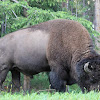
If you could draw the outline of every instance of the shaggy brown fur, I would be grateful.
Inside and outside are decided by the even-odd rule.
[[[51,31],[50,37],[49,44],[47,52],[49,62],[51,65],[54,61],[54,63],[59,65],[66,66],[71,69],[73,70],[74,66],[77,62],[85,57],[85,56],[88,57],[91,52],[90,52],[93,48],[92,41],[88,32],[82,25],[77,22],[69,20],[55,20],[60,23],[57,26],[56,24],[57,29],[53,27],[55,29],[51,29],[52,33]],[[73,76],[73,73],[72,74]]]

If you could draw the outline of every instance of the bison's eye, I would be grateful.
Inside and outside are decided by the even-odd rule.
[[[84,66],[84,71],[88,73],[89,73],[93,70],[93,66],[88,63],[90,62],[87,62]]]
[[[91,65],[90,65],[87,67],[91,70],[93,70],[93,66]]]

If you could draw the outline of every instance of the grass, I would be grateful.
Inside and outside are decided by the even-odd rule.
[[[31,81],[31,89],[32,89],[30,94],[28,93],[25,95],[23,95],[23,93],[22,89],[20,93],[15,93],[13,94],[5,92],[1,92],[0,95],[0,100],[100,100],[100,92],[96,92],[92,91],[88,93],[83,94],[80,89],[76,84],[69,87],[69,93],[67,92],[63,93],[53,92],[52,93],[45,91],[46,90],[44,89],[49,89],[49,83],[47,74],[43,73],[38,74],[40,75],[35,75],[33,79]],[[44,91],[39,92],[39,90],[44,90]],[[4,84],[6,85],[7,83],[5,82]],[[23,78],[20,79],[23,81]],[[9,73],[8,77],[10,75]],[[8,81],[8,79],[5,80]]]
[[[53,94],[46,92],[48,93],[43,92],[39,94],[35,93],[36,92],[29,94],[24,95],[21,93],[16,93],[12,95],[11,93],[6,93],[2,92],[0,95],[0,100],[100,100],[100,93],[97,93],[92,91],[92,92],[85,94],[80,93],[82,92],[78,93],[74,93],[74,92],[69,93],[65,92],[67,93],[61,93],[55,92],[57,93],[51,93]]]

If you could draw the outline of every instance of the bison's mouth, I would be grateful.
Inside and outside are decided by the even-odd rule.
[[[96,92],[100,92],[100,85],[94,84],[92,85],[87,85],[86,87],[82,88],[81,88],[83,93],[86,92],[95,91]]]
[[[93,91],[92,90],[97,92],[100,91],[100,85],[94,85],[90,86],[90,87],[89,91]]]

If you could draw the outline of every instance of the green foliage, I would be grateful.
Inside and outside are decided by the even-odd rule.
[[[32,92],[35,91],[44,90],[49,88],[49,84],[48,75],[45,73],[39,73],[38,75],[34,75],[34,77],[31,81],[31,88]]]
[[[71,15],[70,12],[60,11],[55,12],[50,10],[44,10],[36,7],[31,7],[30,8],[29,3],[30,5],[34,3],[31,2],[42,2],[39,4],[43,3],[43,4],[47,2],[50,2],[47,4],[52,4],[53,2],[52,2],[53,0],[41,1],[43,0],[28,0],[24,2],[23,2],[24,0],[19,1],[19,3],[15,3],[9,1],[9,0],[4,2],[0,1],[0,10],[1,8],[0,15],[0,19],[1,17],[0,23],[2,23],[3,22],[5,17],[4,18],[5,13],[7,17],[6,16],[7,22],[7,30],[6,28],[7,33],[8,33],[18,30],[18,29],[28,27],[28,26],[37,24],[43,22],[54,19],[63,18],[61,19],[66,19],[75,20],[79,22],[85,26],[89,32],[90,34],[95,36],[100,35],[95,31],[94,31],[92,27],[92,23],[82,18],[78,18],[80,17],[76,18],[76,17]],[[23,5],[28,9],[27,12],[28,17],[27,18],[23,16]],[[54,0],[54,1],[55,2],[57,2],[60,0],[56,1]],[[0,29],[1,31],[1,26]],[[61,2],[62,0],[60,1]]]
[[[50,6],[48,7],[52,6],[52,7],[57,5],[58,4],[62,2],[66,2],[66,0],[27,0],[29,4],[33,7],[35,6],[41,8],[39,7],[46,9],[44,8],[49,8],[46,6]],[[44,7],[43,8],[43,6],[44,6]]]

